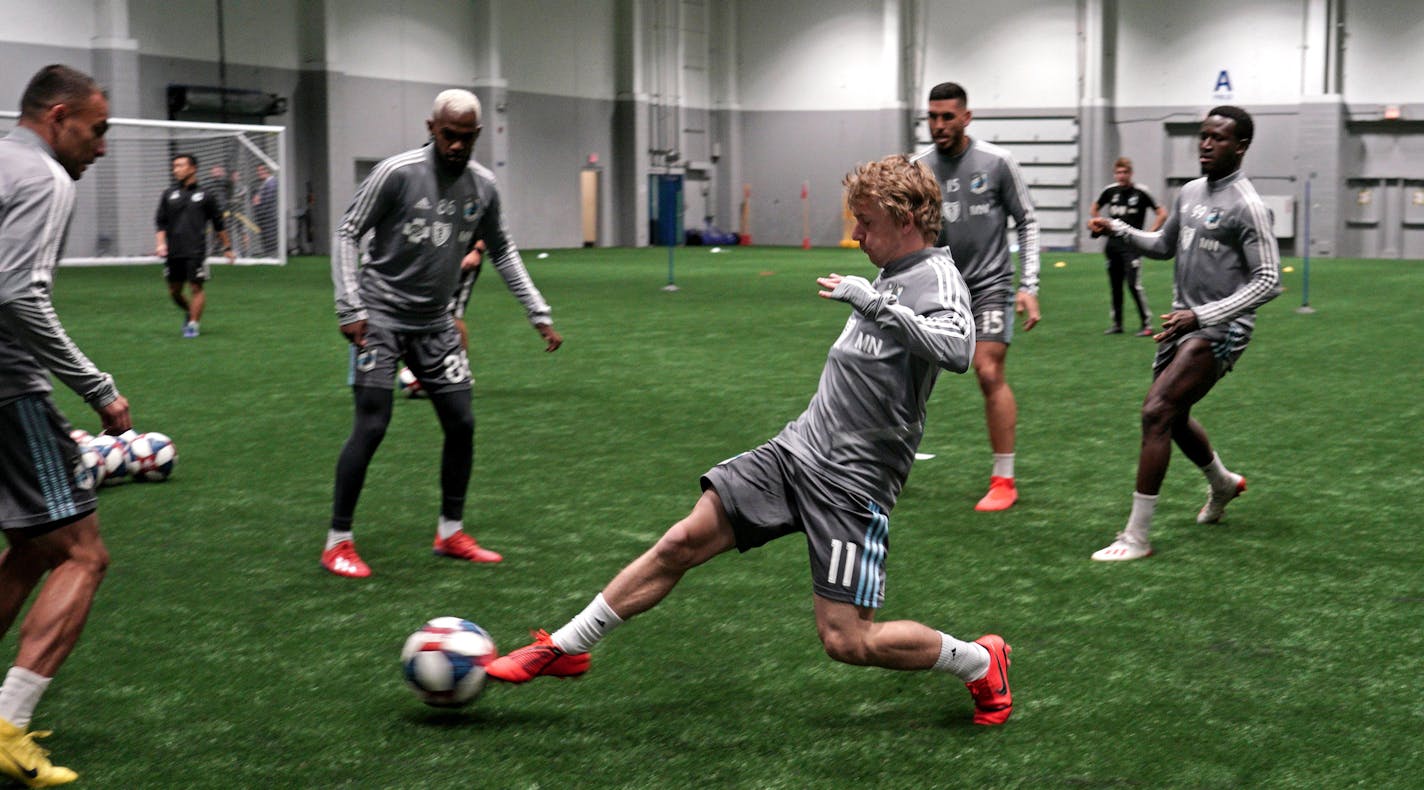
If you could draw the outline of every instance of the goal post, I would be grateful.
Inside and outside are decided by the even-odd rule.
[[[61,264],[82,265],[156,262],[154,217],[160,200],[172,184],[171,165],[173,157],[187,153],[197,158],[199,188],[216,193],[224,212],[225,224],[239,264],[282,264],[286,262],[289,218],[287,208],[285,127],[111,118],[106,136],[107,155],[90,167],[77,183],[77,199]],[[18,124],[18,112],[0,110],[0,137]],[[209,262],[226,263],[215,234],[210,233]]]

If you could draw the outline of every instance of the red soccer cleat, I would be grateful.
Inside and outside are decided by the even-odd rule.
[[[988,512],[1006,510],[1019,499],[1013,477],[991,476],[990,488],[986,494],[975,506],[975,511]]]
[[[490,676],[509,683],[523,683],[541,675],[557,677],[577,677],[590,669],[590,656],[588,652],[573,654],[566,653],[555,645],[547,632],[541,629],[531,633],[535,640],[532,644],[513,651],[496,659],[486,667],[486,673]]]
[[[437,535],[434,541],[432,552],[438,556],[445,556],[477,563],[497,563],[502,561],[502,555],[494,551],[480,547],[474,539],[462,530],[456,532],[447,539],[442,539]]]
[[[974,641],[989,651],[990,661],[988,671],[984,677],[965,684],[973,698],[975,706],[973,722],[980,725],[999,725],[1004,723],[1012,714],[1012,697],[1006,674],[1010,663],[1009,655],[1013,650],[999,635],[989,634]]]
[[[346,540],[324,551],[321,558],[321,564],[324,569],[336,575],[353,578],[364,578],[371,575],[371,569],[357,554],[352,541]]]

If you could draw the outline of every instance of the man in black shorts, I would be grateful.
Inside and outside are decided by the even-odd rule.
[[[1007,675],[1010,647],[994,633],[969,643],[915,621],[874,622],[885,596],[885,562],[889,547],[889,514],[908,475],[924,431],[925,405],[941,368],[963,374],[974,356],[975,330],[969,292],[947,249],[932,246],[941,228],[941,190],[929,169],[901,155],[861,166],[845,178],[847,203],[857,221],[853,236],[879,273],[874,281],[832,273],[817,280],[821,297],[851,304],[851,315],[832,347],[816,393],[806,411],[766,444],[716,465],[701,478],[702,495],[686,518],[672,526],[653,547],[625,567],[581,613],[553,634],[537,631],[534,643],[495,660],[486,668],[489,676],[519,684],[540,675],[573,676],[588,671],[588,650],[620,623],[659,604],[689,570],[728,550],[747,551],[789,534],[804,533],[809,547],[815,620],[822,644],[829,657],[849,664],[951,673],[967,684],[975,705],[975,724],[1001,725],[1013,711]]]
[[[1155,220],[1148,232],[1155,232],[1160,229],[1167,216],[1166,208],[1158,204],[1146,188],[1132,181],[1133,171],[1131,159],[1119,157],[1114,164],[1114,183],[1106,187],[1090,208],[1091,218],[1098,218],[1106,214],[1108,218],[1120,219],[1133,228],[1144,229],[1147,211],[1155,211]],[[1137,308],[1140,329],[1134,334],[1139,337],[1151,337],[1153,333],[1147,297],[1140,280],[1141,254],[1117,236],[1109,236],[1105,251],[1111,294],[1111,324],[1104,334],[1122,334],[1123,286],[1127,286]]]
[[[165,190],[157,209],[155,218],[157,255],[165,259],[164,272],[171,298],[185,315],[182,337],[193,338],[199,337],[199,322],[204,310],[206,298],[204,285],[209,276],[206,260],[208,245],[206,227],[211,224],[230,264],[236,259],[223,220],[224,209],[213,189],[199,185],[197,160],[192,154],[180,154],[172,160],[173,184]],[[190,296],[185,298],[182,287],[185,282],[189,284]]]
[[[132,427],[127,402],[114,385],[71,341],[52,308],[51,289],[76,197],[75,180],[104,152],[109,104],[93,78],[66,66],[52,65],[35,74],[23,94],[19,126],[0,142],[0,471],[0,525],[9,546],[0,556],[0,636],[7,632],[36,588],[40,588],[22,625],[16,659],[0,687],[0,773],[32,788],[73,782],[76,772],[53,764],[34,740],[49,733],[28,730],[36,705],[58,669],[76,645],[110,558],[99,534],[96,499],[68,425],[51,400],[51,373],[83,398],[99,415],[106,433],[118,434]]]

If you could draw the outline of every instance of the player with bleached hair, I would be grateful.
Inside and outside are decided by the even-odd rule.
[[[1140,231],[1119,219],[1096,218],[1089,221],[1090,231],[1111,233],[1149,257],[1163,259],[1175,256],[1172,312],[1164,315],[1153,367],[1153,379],[1141,412],[1142,435],[1135,490],[1127,524],[1112,543],[1091,555],[1097,561],[1130,561],[1152,555],[1149,532],[1174,442],[1208,479],[1208,497],[1196,519],[1198,523],[1216,523],[1229,502],[1247,489],[1244,476],[1227,470],[1191,410],[1234,367],[1253,335],[1256,309],[1281,293],[1280,262],[1271,213],[1241,169],[1243,158],[1254,137],[1254,121],[1245,110],[1231,105],[1213,108],[1200,124],[1198,148],[1202,177],[1183,185],[1167,223],[1156,233]]]
[[[830,658],[849,664],[950,673],[966,683],[974,700],[976,724],[1003,724],[1013,709],[1007,677],[1010,647],[993,633],[969,643],[912,620],[875,622],[875,613],[884,603],[890,512],[908,475],[924,430],[925,405],[941,369],[964,373],[974,355],[975,337],[968,292],[947,249],[932,246],[940,228],[940,191],[930,170],[899,155],[858,167],[845,178],[846,197],[856,222],[853,236],[879,273],[873,281],[834,273],[818,279],[819,296],[851,305],[851,314],[829,353],[817,390],[805,412],[764,445],[716,465],[701,478],[702,495],[687,517],[673,525],[653,547],[624,568],[579,614],[552,635],[538,630],[534,643],[493,661],[486,670],[495,678],[518,684],[541,675],[582,675],[590,666],[589,649],[618,625],[658,604],[689,570],[732,548],[745,552],[792,533],[804,533],[809,547],[815,617],[821,642]]]
[[[472,467],[474,425],[468,357],[451,309],[459,287],[462,264],[482,240],[493,265],[522,304],[550,353],[561,347],[562,338],[552,325],[549,307],[530,278],[503,220],[500,196],[492,173],[470,157],[481,128],[479,100],[467,90],[451,89],[437,95],[427,124],[431,143],[380,162],[360,187],[334,235],[332,271],[340,330],[352,346],[353,427],[337,461],[331,522],[320,564],[334,575],[368,577],[371,569],[357,554],[352,536],[354,513],[369,465],[391,420],[396,367],[403,358],[429,397],[444,432],[440,477],[442,497],[433,550],[436,555],[480,563],[500,562],[502,555],[483,547],[463,529],[463,510]],[[364,263],[360,243],[369,235],[368,259]]]

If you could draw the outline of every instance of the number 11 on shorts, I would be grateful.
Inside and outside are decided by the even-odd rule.
[[[834,538],[831,542],[831,559],[827,581],[832,584],[839,584],[844,587],[849,587],[852,581],[856,550],[856,544],[842,541]],[[837,574],[842,564],[842,554],[844,554],[844,566],[841,580],[837,582]]]

